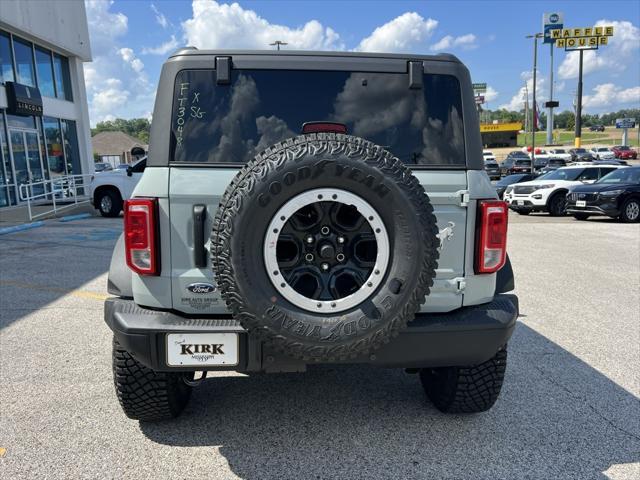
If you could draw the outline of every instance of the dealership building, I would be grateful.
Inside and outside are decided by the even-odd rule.
[[[20,189],[20,185],[45,181],[68,175],[93,173],[93,161],[87,100],[82,63],[92,61],[84,2],[71,0],[42,1],[38,0],[2,0],[0,12],[0,208],[23,204],[28,192],[42,191],[43,185]]]

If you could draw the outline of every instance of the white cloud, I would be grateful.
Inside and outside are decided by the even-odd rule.
[[[458,37],[454,37],[450,35],[445,36],[435,44],[429,48],[433,51],[441,51],[448,50],[459,47],[466,50],[473,49],[477,47],[476,41],[477,39],[474,34],[469,33]]]
[[[533,76],[532,71],[526,71],[521,73],[521,79],[526,83],[526,87],[522,86],[508,103],[503,104],[498,107],[500,109],[505,109],[509,111],[519,111],[524,109],[525,99],[528,92],[528,98],[529,106],[532,107],[533,95]],[[536,100],[540,105],[541,102],[547,95],[545,79],[538,75],[536,79]]]
[[[338,34],[330,28],[326,27],[316,20],[311,20],[301,27],[295,28],[271,23],[257,15],[254,11],[245,9],[236,3],[230,4],[221,4],[212,0],[201,0],[192,2],[192,17],[182,23],[187,44],[202,48],[225,48],[274,49],[269,44],[279,40],[289,44],[284,48],[297,49],[326,50],[339,50],[344,48]]]
[[[414,12],[407,12],[402,15],[379,27],[374,30],[371,35],[362,40],[355,50],[359,51],[378,52],[409,52],[424,49],[426,40],[430,38],[438,24],[436,20],[429,18],[425,20],[422,16]]]
[[[134,51],[130,48],[122,48],[118,50],[118,52],[123,60],[130,65],[133,70],[138,73],[142,72],[144,68],[144,64],[140,59],[135,56]]]
[[[156,47],[146,47],[142,49],[142,54],[160,55],[164,55],[177,49],[179,45],[179,43],[174,34],[168,41],[163,43]]]
[[[110,78],[105,81],[105,87],[99,91],[93,96],[92,103],[93,108],[99,112],[107,112],[122,106],[126,103],[129,98],[130,92],[122,88],[122,82],[118,79]],[[109,114],[105,114],[106,117]]]
[[[614,26],[614,35],[609,38],[609,43],[598,50],[587,50],[583,52],[583,75],[606,69],[619,72],[625,69],[632,62],[637,62],[633,55],[634,51],[640,48],[640,29],[628,21],[614,21],[603,19],[596,22],[595,26]],[[558,69],[560,79],[570,79],[578,77],[579,65],[579,51],[568,52]]]
[[[87,4],[87,15],[93,54],[93,62],[84,64],[84,70],[91,124],[115,117],[129,118],[142,117],[150,110],[155,93],[155,85],[151,84],[145,71],[144,63],[137,57],[132,49],[119,44],[123,36],[127,33],[128,19],[123,13],[114,11],[114,2],[106,0],[89,0]]]
[[[87,0],[85,3],[89,30],[90,34],[90,41],[93,55],[96,56],[103,54],[111,48],[115,39],[125,34],[128,29],[128,18],[122,13],[112,13],[109,10],[114,1],[110,0]]]
[[[150,6],[151,10],[154,12],[156,21],[158,24],[164,28],[167,28],[170,24],[170,23],[167,19],[164,14],[159,11],[156,6],[152,3]]]
[[[485,103],[488,103],[494,100],[498,97],[499,93],[499,92],[489,85],[487,85],[487,89],[485,93],[483,94],[485,98]]]
[[[640,107],[640,86],[623,89],[623,88],[612,83],[600,84],[593,88],[593,95],[583,95],[583,106],[586,108],[598,108],[609,107],[627,104],[634,104]]]

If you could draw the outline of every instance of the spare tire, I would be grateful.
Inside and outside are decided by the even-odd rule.
[[[319,133],[295,137],[268,148],[259,154],[238,173],[225,192],[215,217],[211,240],[211,258],[218,285],[225,303],[245,329],[260,336],[273,348],[288,355],[309,361],[332,361],[360,357],[372,352],[397,335],[415,315],[433,283],[438,256],[438,245],[436,220],[427,194],[411,171],[385,149],[361,138],[341,134]]]

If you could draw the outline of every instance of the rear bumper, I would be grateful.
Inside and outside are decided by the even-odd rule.
[[[400,335],[370,356],[353,359],[345,363],[371,364],[383,367],[415,368],[470,365],[480,363],[492,357],[510,338],[514,330],[518,313],[518,298],[514,295],[498,294],[491,303],[461,308],[450,313],[419,314]],[[146,366],[159,371],[192,371],[196,368],[169,367],[166,363],[166,334],[171,333],[194,333],[237,332],[239,336],[239,365],[230,367],[197,368],[197,370],[235,370],[243,372],[253,372],[304,371],[306,366],[303,361],[290,358],[270,350],[262,341],[245,331],[238,322],[229,316],[213,318],[187,318],[171,312],[151,310],[137,306],[133,301],[119,298],[110,298],[105,301],[105,321],[120,344]]]

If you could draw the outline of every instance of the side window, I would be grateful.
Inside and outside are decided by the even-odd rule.
[[[147,162],[147,161],[146,157],[145,159],[141,160],[135,164],[131,167],[131,171],[134,173],[141,173],[145,170]]]
[[[600,168],[600,173],[599,178],[600,178],[617,169],[613,168]]]
[[[583,181],[594,180],[598,179],[598,173],[600,169],[596,168],[585,168],[578,178],[578,180]]]

